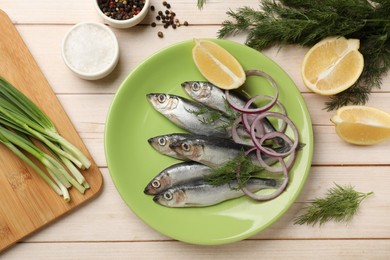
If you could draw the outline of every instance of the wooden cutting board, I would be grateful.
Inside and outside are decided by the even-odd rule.
[[[87,170],[82,172],[91,187],[83,196],[75,188],[70,189],[71,202],[66,202],[59,196],[27,165],[8,150],[4,145],[0,144],[0,252],[6,248],[59,218],[94,197],[101,189],[103,182],[102,175],[72,124],[45,77],[38,66],[7,14],[0,10],[0,75],[20,90],[41,108],[53,121],[61,135],[79,148],[91,160],[92,166]]]

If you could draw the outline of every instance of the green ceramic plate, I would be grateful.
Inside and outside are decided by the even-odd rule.
[[[239,198],[206,208],[167,208],[154,203],[151,196],[145,195],[143,191],[148,182],[163,169],[179,161],[159,154],[149,146],[147,139],[159,135],[183,131],[176,127],[152,108],[144,95],[155,92],[169,93],[186,96],[180,85],[183,81],[194,80],[204,80],[193,63],[192,54],[193,41],[187,41],[174,45],[155,54],[138,66],[125,80],[116,94],[108,115],[105,132],[105,151],[110,173],[116,187],[123,199],[135,214],[154,229],[174,239],[189,243],[210,245],[230,243],[250,237],[272,224],[285,213],[300,193],[310,169],[313,149],[313,137],[311,121],[304,100],[291,79],[277,64],[259,52],[244,45],[226,40],[214,40],[236,57],[245,69],[261,69],[272,75],[280,87],[280,99],[285,106],[290,117],[299,129],[301,142],[307,144],[299,153],[293,168],[290,172],[291,180],[286,191],[279,197],[271,201],[261,203],[253,201],[246,197]],[[259,77],[249,77],[244,87],[249,94],[268,93],[271,88],[266,80]]]

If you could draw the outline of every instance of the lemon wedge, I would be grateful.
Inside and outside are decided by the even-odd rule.
[[[246,77],[245,73],[241,65],[232,54],[231,54],[225,49],[216,43],[209,40],[201,39],[194,39],[195,45],[192,50],[192,56],[195,64],[201,73],[208,81],[222,89],[228,90],[237,88],[244,84]]]
[[[358,145],[373,145],[390,139],[390,114],[376,108],[364,106],[345,106],[337,110],[337,113],[330,120],[335,124],[336,132],[340,138],[347,142]]]

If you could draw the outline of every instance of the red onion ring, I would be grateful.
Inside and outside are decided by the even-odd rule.
[[[283,168],[281,167],[277,168],[277,167],[266,164],[264,160],[262,159],[260,149],[259,151],[256,147],[256,154],[257,158],[260,163],[260,164],[266,171],[274,173],[279,173],[283,171]],[[290,155],[290,156],[286,164],[287,169],[290,169],[292,166],[295,160],[296,156],[296,151],[293,151]],[[283,158],[278,158],[281,159]]]
[[[245,195],[257,201],[265,201],[273,199],[279,196],[286,188],[289,181],[288,169],[287,168],[285,162],[280,157],[279,160],[282,166],[283,170],[283,174],[284,178],[282,183],[277,190],[272,193],[268,195],[257,195],[254,193],[250,191],[245,187],[241,187],[241,189]],[[238,180],[240,176],[240,171],[237,171],[236,176]]]
[[[295,151],[298,145],[298,140],[299,136],[298,131],[296,127],[290,119],[285,115],[279,113],[273,112],[264,112],[266,113],[259,114],[251,126],[251,130],[250,134],[253,142],[256,147],[262,152],[270,156],[279,157],[283,157],[288,155]],[[286,134],[279,132],[271,132],[264,135],[259,141],[256,136],[255,122],[260,120],[266,117],[276,117],[286,122],[291,128],[293,132],[294,136],[294,141],[292,145],[288,151],[283,153],[279,153],[274,151],[270,151],[270,149],[265,149],[262,145],[265,140],[276,137],[282,137],[286,142],[289,138]]]
[[[237,143],[240,143],[241,139],[239,136],[238,131],[237,133],[237,128],[242,121],[241,117],[237,117],[239,118],[236,118],[232,125],[231,130],[232,135],[232,139]]]
[[[225,90],[225,92],[226,100],[231,107],[241,113],[254,114],[266,111],[270,109],[276,102],[278,98],[279,94],[279,89],[276,82],[275,81],[270,75],[262,71],[258,70],[247,70],[246,73],[247,76],[261,76],[266,78],[270,82],[272,86],[275,90],[275,94],[273,98],[270,103],[261,107],[257,108],[249,108],[250,105],[257,99],[263,97],[261,96],[255,96],[251,98],[245,106],[241,108],[236,105],[231,99],[229,94],[229,90]]]

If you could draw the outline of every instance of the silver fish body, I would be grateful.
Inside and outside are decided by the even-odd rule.
[[[194,136],[194,137],[183,140],[176,141],[170,145],[175,152],[181,156],[190,160],[198,162],[213,168],[219,168],[241,155],[252,147],[238,144],[231,140],[225,139]],[[279,160],[274,157],[270,157],[262,153],[262,158],[269,166],[275,163]],[[260,164],[254,152],[248,155],[254,164],[260,166]],[[275,150],[279,152],[287,151],[290,147],[286,145]]]
[[[159,204],[168,207],[204,207],[214,205],[225,201],[243,196],[244,194],[239,188],[237,180],[218,186],[210,184],[203,180],[198,180],[191,183],[176,186],[154,197],[154,201]],[[249,180],[245,187],[252,192],[256,192],[262,189],[273,189],[278,187],[279,181],[272,179],[266,179],[254,178]]]
[[[224,91],[211,83],[206,81],[186,81],[181,84],[186,93],[192,98],[197,101],[205,105],[218,110],[227,114],[230,114],[235,111],[227,104],[225,93]],[[235,93],[231,91],[231,100],[238,106],[243,107],[246,103],[246,99],[242,96]]]
[[[170,188],[187,182],[192,182],[203,178],[212,174],[212,170],[210,167],[194,162],[183,162],[168,167],[162,171],[155,177],[149,182],[144,191],[145,194],[152,195],[158,194],[165,191]]]
[[[230,120],[219,111],[210,108],[198,102],[174,95],[159,93],[153,93],[146,96],[155,109],[167,118],[177,126],[192,133],[203,135],[214,136],[224,138],[228,138],[232,135],[229,130]]]
[[[209,82],[205,81],[188,81],[181,84],[186,93],[195,100],[210,107],[220,111],[226,114],[231,115],[237,112],[227,103],[226,98],[225,91],[221,89]],[[230,98],[233,103],[239,107],[244,107],[248,100],[247,98],[240,94],[234,91],[230,91]],[[262,121],[266,133],[276,131],[274,127],[270,121],[265,117]],[[251,105],[250,108],[256,108],[256,105]]]
[[[184,140],[192,135],[190,134],[178,133],[174,133],[172,134],[162,135],[154,137],[148,139],[148,143],[157,151],[162,154],[165,155],[181,160],[188,160],[184,157],[176,153],[175,150],[170,147],[171,144],[175,142],[180,140]]]

